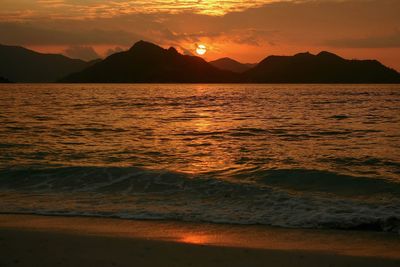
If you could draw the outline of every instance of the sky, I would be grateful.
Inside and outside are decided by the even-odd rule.
[[[207,48],[207,53],[203,56],[207,61],[227,56],[245,63],[256,63],[270,55],[290,55],[301,52],[317,53],[321,51],[329,51],[351,59],[378,59],[387,66],[400,70],[400,0],[203,0],[140,0],[134,1],[114,0],[0,0],[0,44],[19,45],[38,51],[49,53],[61,53],[70,57],[89,60],[127,49],[140,40],[150,41],[166,48],[173,46],[185,54],[195,54],[196,46],[203,43]]]

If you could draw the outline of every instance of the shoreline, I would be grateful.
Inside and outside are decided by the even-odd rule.
[[[100,215],[72,214],[43,213],[27,212],[28,213],[21,212],[0,212],[0,216],[21,216],[40,217],[63,218],[101,219],[108,220],[119,220],[126,221],[147,222],[151,223],[152,222],[174,222],[178,224],[209,225],[217,225],[229,227],[229,226],[236,227],[259,227],[269,229],[279,229],[293,231],[312,231],[327,232],[331,231],[345,233],[343,232],[366,233],[379,233],[399,236],[400,239],[400,232],[394,231],[388,231],[382,230],[378,228],[370,226],[367,224],[359,226],[361,227],[335,228],[325,228],[289,227],[261,224],[232,223],[228,222],[199,221],[182,220],[155,218],[133,218],[108,215],[104,216]],[[1,226],[1,218],[0,220],[0,228]]]
[[[267,261],[269,266],[342,266],[398,266],[400,262],[400,239],[398,235],[379,232],[295,229],[279,228],[263,226],[233,225],[168,221],[149,221],[91,217],[74,217],[0,214],[0,250],[5,252],[6,258],[0,257],[0,266],[36,266],[92,266],[132,266],[134,262],[139,266],[265,266]]]

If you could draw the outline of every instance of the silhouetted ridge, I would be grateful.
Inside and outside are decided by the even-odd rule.
[[[9,79],[15,82],[53,82],[71,73],[83,70],[83,69],[92,64],[78,59],[71,59],[62,55],[52,54],[44,54],[29,50],[24,47],[0,45],[0,73]]]
[[[61,80],[63,82],[101,82],[108,83],[112,82],[123,83],[164,83],[182,82],[195,83],[220,82],[233,82],[238,79],[233,73],[221,70],[211,65],[201,58],[193,56],[182,55],[174,48],[165,49],[149,42],[141,41],[136,43],[127,51],[117,53],[110,56],[104,60],[80,72],[68,76]]]
[[[168,52],[176,54],[180,54],[179,53],[174,47],[170,47],[168,50]]]
[[[148,50],[152,50],[150,49],[157,50],[164,50],[161,47],[150,42],[145,41],[141,40],[137,42],[129,49],[130,51],[135,50],[141,50],[139,49]]]
[[[293,56],[296,58],[310,58],[315,56],[308,52],[301,52],[303,53],[298,53]],[[288,57],[290,57],[289,55]]]
[[[323,51],[316,55],[308,53],[300,53],[293,56],[269,56],[262,61],[255,67],[244,73],[244,76],[247,82],[264,83],[400,83],[400,74],[396,71],[385,66],[375,60],[347,60],[329,52]]]
[[[343,58],[333,53],[326,51],[322,51],[316,55],[318,56],[316,57],[322,57],[326,58],[337,59],[344,60]]]
[[[247,70],[248,70],[256,65],[257,64],[247,64],[241,63],[237,61],[227,57],[223,57],[225,58],[221,58],[213,61],[208,62],[212,65],[218,68],[223,70],[227,70],[238,73],[242,73]]]
[[[222,58],[208,63],[200,57],[183,55],[174,48],[165,49],[149,42],[139,41],[126,51],[116,53],[103,60],[98,59],[88,62],[55,54],[42,54],[21,47],[0,45],[0,73],[4,78],[0,82],[5,82],[9,80],[15,82],[52,82],[56,81],[69,82],[102,82],[133,83],[137,82],[150,83],[216,83],[239,82],[264,83],[400,83],[400,74],[396,71],[387,67],[375,60],[348,60],[327,51],[323,51],[315,55],[308,52],[304,53],[299,53],[293,56],[269,56],[257,64],[244,64],[229,58]]]
[[[9,80],[5,78],[0,76],[0,83],[10,83],[10,81]]]

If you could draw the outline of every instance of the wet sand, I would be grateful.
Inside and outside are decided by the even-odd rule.
[[[97,218],[39,216],[22,215],[0,215],[0,266],[174,266],[400,266],[400,235],[374,232],[306,230],[275,228],[262,226],[244,226],[191,223],[167,221],[144,221]]]

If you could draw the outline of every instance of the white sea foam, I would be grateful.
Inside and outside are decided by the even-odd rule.
[[[55,169],[6,172],[10,179],[2,178],[0,183],[2,203],[0,207],[1,212],[23,212],[45,214],[99,216],[138,219],[164,219],[241,224],[260,224],[287,227],[379,230],[397,232],[400,228],[400,203],[399,192],[400,184],[392,183],[383,180],[372,182],[373,192],[366,187],[365,192],[368,196],[360,194],[338,194],[337,187],[335,192],[327,192],[323,180],[318,191],[318,184],[308,188],[298,188],[298,180],[290,188],[290,180],[282,178],[284,187],[273,181],[268,185],[266,177],[296,172],[296,170],[281,170],[264,171],[257,183],[252,179],[243,182],[216,179],[208,175],[196,176],[179,173],[132,168],[74,167],[76,168]],[[338,186],[343,183],[355,188],[371,185],[371,179],[335,175]],[[299,180],[310,172],[315,177],[317,171],[297,170]],[[388,186],[392,186],[391,191],[384,192]],[[89,182],[89,177],[97,177]],[[321,172],[321,177],[327,173]],[[30,179],[26,179],[29,172]]]

